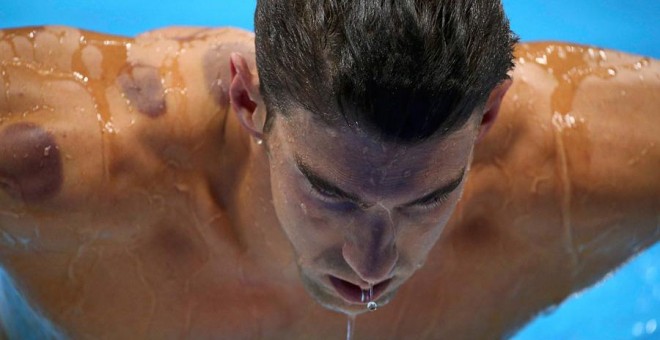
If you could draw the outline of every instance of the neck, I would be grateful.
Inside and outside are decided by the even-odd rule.
[[[275,259],[288,263],[292,258],[290,246],[279,224],[272,202],[269,163],[265,145],[258,144],[252,136],[244,129],[233,111],[229,110],[224,135],[224,144],[220,151],[223,155],[221,168],[215,177],[213,190],[218,205],[227,213],[228,223],[228,233],[239,252],[255,259],[267,259],[272,262],[283,263]]]

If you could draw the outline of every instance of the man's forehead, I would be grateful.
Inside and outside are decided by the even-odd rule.
[[[432,185],[433,179],[441,180],[461,173],[467,162],[472,145],[472,139],[468,129],[462,129],[445,138],[428,141],[412,146],[378,141],[362,131],[346,127],[332,127],[305,117],[290,117],[281,121],[280,140],[290,156],[308,165],[325,178],[369,190],[370,187],[385,186],[395,190],[402,183],[412,184],[407,179],[426,182],[425,177],[433,177],[426,183],[417,183],[421,186]]]
[[[289,113],[287,116],[279,114],[275,120],[282,124],[288,133],[295,132],[306,134],[307,132],[322,133],[334,137],[340,134],[347,136],[353,136],[362,138],[362,141],[368,141],[381,148],[388,149],[391,147],[399,148],[402,146],[420,144],[416,143],[394,142],[388,138],[382,139],[378,133],[374,133],[367,127],[365,123],[357,121],[347,121],[345,117],[335,113],[334,119],[324,118],[328,114],[314,114],[307,110],[295,107],[288,109]],[[475,121],[476,114],[461,128],[453,130],[448,134],[440,134],[430,137],[422,143],[433,141],[437,142],[442,140],[455,138],[460,136],[462,132],[469,132],[471,124],[468,122]]]

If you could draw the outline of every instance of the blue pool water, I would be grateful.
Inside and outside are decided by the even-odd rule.
[[[656,245],[596,286],[569,299],[553,312],[538,318],[515,336],[515,340],[541,339],[660,339],[660,245]],[[253,30],[252,18],[255,0],[227,0],[215,1],[189,0],[180,2],[149,0],[138,1],[130,0],[101,1],[81,0],[56,1],[52,0],[28,1],[0,0],[0,28],[32,25],[59,24],[116,34],[131,35],[158,27],[176,25],[213,26],[233,26]],[[505,0],[504,4],[511,21],[512,27],[524,41],[537,40],[561,40],[595,45],[660,58],[660,0],[561,0],[557,1],[537,0]]]

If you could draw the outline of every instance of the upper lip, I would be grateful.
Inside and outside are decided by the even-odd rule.
[[[343,279],[329,274],[329,281],[336,292],[345,300],[350,303],[364,303],[378,299],[387,288],[392,279],[390,278],[373,285],[373,294],[369,300],[367,291],[370,291],[370,287],[356,284],[351,281]]]

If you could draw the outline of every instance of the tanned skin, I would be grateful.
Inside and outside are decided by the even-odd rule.
[[[343,338],[347,317],[321,307],[306,293],[297,271],[296,258],[274,212],[268,154],[245,127],[231,102],[230,86],[240,72],[256,76],[253,34],[235,29],[167,28],[129,39],[61,27],[42,27],[0,31],[0,262],[36,307],[72,338]],[[519,44],[513,81],[491,126],[478,141],[461,199],[423,265],[386,306],[358,318],[355,337],[364,339],[429,338],[491,338],[511,335],[539,312],[590,285],[660,239],[660,64],[652,59],[602,49],[559,43]]]

